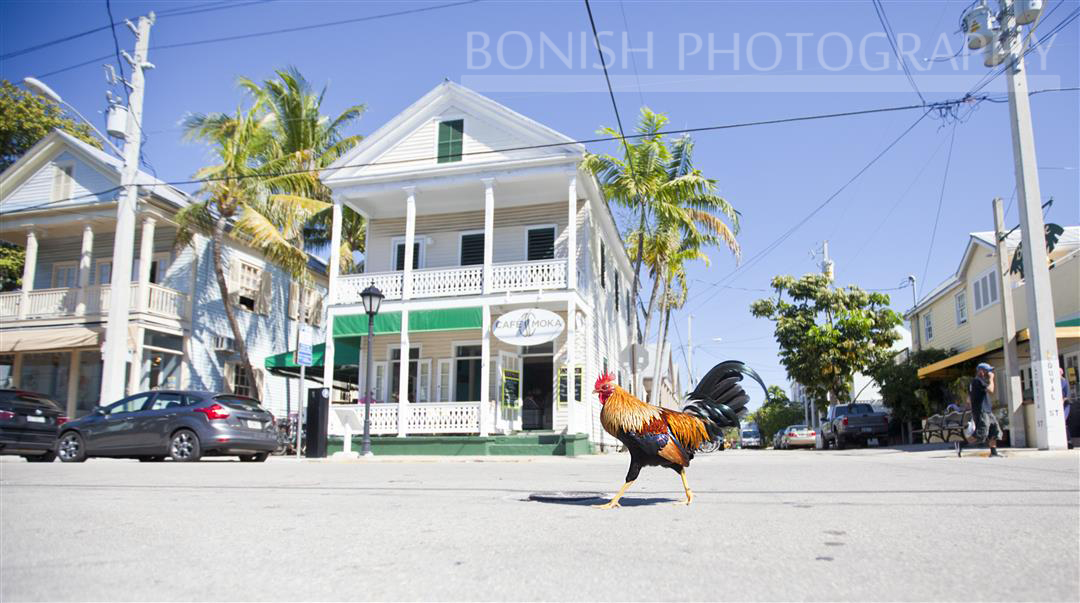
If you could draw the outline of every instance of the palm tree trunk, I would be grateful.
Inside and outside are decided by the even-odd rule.
[[[643,333],[643,338],[647,341],[649,337],[649,331],[651,324],[652,315],[655,308],[660,282],[660,275],[658,274],[654,277],[654,281],[647,311],[645,315],[645,323]]]
[[[257,380],[247,351],[245,339],[237,321],[231,301],[223,265],[223,245],[225,230],[225,219],[220,217],[215,220],[212,232],[212,256],[216,278],[226,317],[233,334],[234,343],[250,382],[250,388],[255,399],[262,400]]]
[[[664,318],[658,333],[657,348],[657,355],[654,365],[654,374],[652,388],[652,392],[653,404],[660,406],[661,381],[662,373],[661,363],[664,358],[664,351],[666,346],[670,320],[672,305],[668,299],[668,287],[665,285],[665,294],[663,300],[663,308]]]
[[[640,273],[643,260],[644,240],[647,222],[644,201],[640,208],[640,219],[637,252],[634,268],[634,276],[631,291],[631,303],[629,309],[633,314],[630,352],[631,350],[631,377],[632,393],[638,393],[637,364],[637,330],[638,316],[634,305],[637,299],[637,294],[640,284]]]

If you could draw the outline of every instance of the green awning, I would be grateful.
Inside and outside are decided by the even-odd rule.
[[[1080,327],[1080,316],[1075,318],[1058,321],[1055,326],[1058,327]]]
[[[482,308],[477,307],[413,311],[409,312],[409,333],[471,329],[478,329],[482,327]],[[364,313],[345,316],[335,316],[334,321],[334,338],[364,336],[368,333],[368,318]],[[400,333],[402,320],[401,312],[388,312],[377,315],[375,319],[374,330],[375,335]]]
[[[336,367],[347,366],[355,366],[359,364],[361,337],[349,337],[347,338],[335,338],[335,363]],[[273,371],[275,370],[290,369],[298,370],[300,366],[295,363],[295,356],[293,350],[267,357],[264,362],[266,369]],[[307,369],[314,372],[317,368],[320,373],[324,365],[325,351],[325,344],[318,344],[312,347],[312,366]]]

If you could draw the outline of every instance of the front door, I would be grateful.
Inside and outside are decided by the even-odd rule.
[[[145,393],[132,396],[104,408],[101,422],[95,422],[92,428],[87,430],[85,434],[88,451],[98,453],[116,453],[130,451],[137,449],[139,445],[138,438],[138,421],[141,417],[140,412],[144,406],[152,397],[154,393]]]
[[[553,428],[553,389],[554,377],[552,356],[529,356],[522,359],[523,368],[521,385],[522,413],[522,430],[549,430]]]

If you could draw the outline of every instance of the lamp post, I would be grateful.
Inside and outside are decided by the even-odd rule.
[[[380,306],[384,296],[378,288],[372,284],[361,292],[361,300],[368,318],[367,355],[365,373],[364,403],[365,407],[362,446],[362,456],[372,456],[370,437],[370,406],[373,395],[372,384],[374,376],[373,351],[374,320],[379,311]]]
[[[123,157],[123,152],[117,147],[72,105],[61,99],[63,98],[42,81],[32,77],[25,77],[22,82],[29,90],[58,104],[66,107],[70,110],[88,126],[92,129],[95,134],[119,156]]]

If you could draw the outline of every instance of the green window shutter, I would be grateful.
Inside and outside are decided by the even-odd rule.
[[[463,119],[439,122],[438,135],[437,163],[441,163],[461,161],[462,156],[463,126]]]

